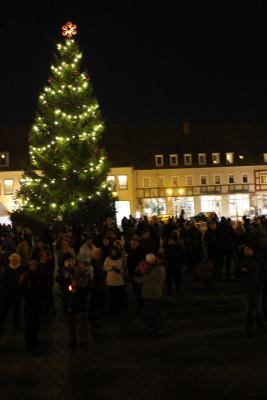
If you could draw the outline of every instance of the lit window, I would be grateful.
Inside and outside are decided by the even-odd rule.
[[[128,187],[128,179],[127,175],[118,175],[118,188],[121,189],[127,189]]]
[[[115,176],[107,176],[106,180],[107,182],[108,187],[112,189],[115,187]]]
[[[170,165],[173,166],[177,166],[178,164],[178,158],[177,154],[170,154]]]
[[[226,153],[226,163],[228,164],[232,164],[234,161],[234,153]]]
[[[193,177],[191,176],[186,176],[186,185],[188,186],[192,186],[193,184]]]
[[[234,184],[235,182],[235,178],[233,174],[232,174],[228,176],[228,183],[230,184]]]
[[[263,153],[263,161],[267,163],[267,153]]]
[[[178,187],[179,185],[179,180],[177,176],[173,176],[172,179],[172,187]]]
[[[263,171],[265,172],[260,172],[260,183],[263,184],[267,184],[267,171]]]
[[[212,153],[212,163],[215,164],[219,164],[220,162],[220,153]]]
[[[201,165],[206,164],[206,154],[204,153],[199,153],[198,156],[198,163]]]
[[[243,155],[239,155],[238,158],[242,160],[244,159],[244,156]]]
[[[187,165],[191,165],[192,163],[192,154],[184,154],[184,164]]]
[[[0,153],[0,166],[8,166],[9,164],[9,153]]]
[[[207,176],[205,176],[201,175],[200,178],[200,184],[203,185],[207,185]]]
[[[148,177],[144,177],[143,180],[143,187],[146,188],[150,187],[150,178]]]
[[[9,195],[13,194],[14,190],[14,180],[12,179],[7,179],[5,180],[4,181],[4,191],[5,195]]]
[[[165,186],[164,177],[158,177],[158,186],[160,187],[164,187]]]
[[[214,184],[216,185],[220,185],[221,183],[221,179],[220,175],[215,175],[214,178]]]
[[[155,162],[156,166],[163,166],[164,162],[163,157],[163,155],[155,155]]]
[[[242,174],[242,183],[247,184],[248,182],[248,174]]]

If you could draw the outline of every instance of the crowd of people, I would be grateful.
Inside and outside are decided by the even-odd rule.
[[[70,346],[83,346],[88,343],[88,326],[100,326],[103,316],[110,316],[111,322],[129,309],[129,295],[134,300],[135,313],[145,316],[146,328],[144,333],[161,338],[166,336],[166,324],[161,311],[162,297],[167,296],[181,296],[186,275],[202,284],[206,295],[210,294],[217,279],[229,282],[240,281],[244,296],[246,335],[264,334],[264,320],[267,315],[267,219],[259,216],[253,220],[243,217],[242,221],[234,222],[225,218],[214,218],[208,221],[204,231],[194,220],[185,220],[181,214],[179,218],[170,217],[166,223],[155,217],[149,219],[145,216],[137,220],[131,216],[122,218],[120,230],[110,217],[100,226],[95,225],[74,227],[66,226],[55,235],[47,229],[36,239],[27,227],[0,225],[1,260],[0,265],[0,334],[5,335],[8,317],[12,317],[13,327],[18,331],[23,323],[25,335],[25,343],[27,350],[34,351],[39,348],[39,335],[40,321],[44,315],[60,313],[65,315],[69,332]],[[55,301],[55,293],[59,293],[60,303]]]

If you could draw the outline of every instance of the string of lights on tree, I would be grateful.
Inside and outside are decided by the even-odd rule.
[[[65,38],[65,42],[57,44],[57,50],[56,61],[51,67],[48,83],[44,88],[38,99],[38,105],[35,120],[29,134],[29,142],[31,166],[23,175],[21,182],[21,189],[18,194],[17,199],[21,209],[31,212],[36,211],[59,217],[71,209],[78,207],[92,199],[96,198],[109,189],[106,184],[106,177],[109,166],[103,149],[97,146],[104,128],[101,118],[98,104],[93,95],[91,82],[87,73],[80,71],[81,67],[82,55],[73,37],[77,32],[77,26],[69,21],[62,28],[62,34]]]

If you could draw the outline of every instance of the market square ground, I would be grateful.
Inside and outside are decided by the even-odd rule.
[[[32,357],[24,350],[23,331],[13,333],[10,327],[1,335],[0,342],[1,363],[0,368],[0,386],[1,400],[15,400],[23,398],[30,400],[78,400],[87,398],[101,400],[191,399],[267,399],[267,336],[250,339],[244,336],[243,304],[239,282],[230,283],[216,282],[212,295],[206,296],[201,287],[192,284],[188,281],[183,288],[183,294],[172,298],[164,297],[163,310],[168,330],[168,337],[159,339],[142,336],[144,321],[136,316],[131,306],[131,295],[129,301],[129,308],[120,319],[114,322],[105,317],[102,321],[102,326],[91,331],[89,346],[77,350],[69,349],[65,318],[59,313],[43,320],[41,328],[41,340],[43,352]]]

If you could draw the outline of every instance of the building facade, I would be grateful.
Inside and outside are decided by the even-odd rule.
[[[187,218],[200,212],[211,211],[216,212],[219,217],[224,216],[238,219],[244,215],[267,215],[267,146],[264,139],[267,126],[238,126],[231,127],[229,135],[229,127],[212,127],[208,126],[194,129],[188,124],[181,127],[180,137],[175,130],[168,130],[160,129],[161,137],[158,130],[130,130],[117,129],[108,136],[109,140],[103,141],[113,166],[108,174],[107,181],[116,198],[117,220],[120,224],[122,217],[131,215],[136,216],[171,215],[178,216],[183,209]],[[25,158],[25,153],[21,154],[22,147],[26,153],[24,137],[24,146],[14,146],[13,142],[0,147],[0,222],[7,220],[10,212],[19,206],[15,202],[15,195],[20,186],[20,180],[22,176],[22,170],[18,161]]]

